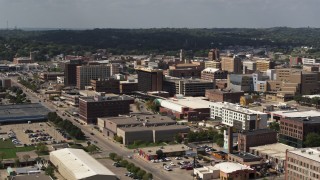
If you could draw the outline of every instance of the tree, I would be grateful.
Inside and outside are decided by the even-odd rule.
[[[271,122],[269,125],[269,128],[275,130],[277,132],[281,131],[280,130],[280,126],[279,123],[275,122]]]
[[[133,167],[132,167],[131,171],[132,169],[132,173],[137,174],[140,169],[140,168],[135,166]]]
[[[92,145],[87,146],[87,148],[86,148],[89,153],[93,153],[97,151],[98,149],[99,148],[95,145],[91,144]]]
[[[36,147],[37,153],[41,153],[45,154],[48,153],[48,148],[45,144],[41,143],[39,143]]]
[[[151,173],[147,173],[143,176],[143,180],[149,180],[153,179],[153,175]]]
[[[223,139],[219,138],[216,142],[219,147],[223,147],[224,142]]]
[[[160,149],[156,151],[157,157],[158,159],[162,159],[164,154],[162,150]]]
[[[23,160],[27,163],[25,164],[28,164],[28,160],[30,159],[30,155],[28,154],[24,154],[23,156]]]
[[[306,147],[315,147],[320,146],[320,134],[314,133],[309,133],[308,135],[307,133],[306,139],[304,143]]]
[[[121,160],[120,163],[121,167],[128,167],[126,166],[130,163],[126,160]]]
[[[180,134],[176,134],[174,138],[177,143],[181,143],[183,140],[182,136]]]
[[[143,178],[143,177],[146,173],[146,171],[140,169],[137,173],[137,175],[139,178]]]
[[[113,153],[109,153],[109,155],[110,159],[114,160],[117,155],[118,154],[111,152]]]
[[[117,155],[114,159],[116,162],[119,162],[123,159],[122,156]]]
[[[53,177],[54,177],[54,167],[50,165],[45,169],[45,174],[50,176]]]
[[[126,169],[130,172],[132,172],[132,169],[136,166],[132,163],[129,163],[126,167]]]

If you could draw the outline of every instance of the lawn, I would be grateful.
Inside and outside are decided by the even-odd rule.
[[[4,152],[5,153],[3,157],[3,159],[7,159],[16,158],[17,156],[16,157],[16,152],[25,152],[35,150],[35,147],[33,146],[29,146],[25,147],[21,147],[7,148],[0,148],[0,152]]]
[[[12,140],[8,139],[4,141],[0,141],[0,149],[7,148],[15,148],[15,145],[10,141]]]
[[[131,144],[126,147],[129,149],[134,149],[147,147],[162,146],[168,145],[166,143],[162,142],[158,143],[147,143],[135,144]]]

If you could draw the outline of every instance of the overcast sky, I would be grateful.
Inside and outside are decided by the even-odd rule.
[[[6,21],[11,29],[16,26],[19,28],[25,27],[42,28],[148,28],[171,27],[206,28],[237,27],[259,28],[264,27],[286,26],[291,27],[320,27],[320,0],[0,0],[0,28],[6,28]]]

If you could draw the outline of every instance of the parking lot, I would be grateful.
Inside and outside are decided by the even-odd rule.
[[[193,158],[179,157],[180,158],[174,157],[168,157],[166,161],[161,160],[159,161],[146,161],[146,163],[150,163],[150,166],[153,166],[160,170],[160,171],[164,173],[168,173],[172,175],[172,177],[181,177],[181,179],[185,179],[185,180],[189,179],[193,179],[193,175],[192,177],[193,171]],[[207,163],[202,160],[196,159],[196,166],[198,166],[198,167],[210,165],[210,163]]]
[[[8,138],[12,139],[12,141],[16,146],[20,146],[25,144],[27,145],[31,145],[36,144],[41,142],[47,144],[55,144],[55,143],[72,141],[70,137],[65,136],[64,133],[61,133],[57,131],[54,127],[50,125],[45,122],[40,122],[42,123],[31,123],[8,125],[2,125],[1,128],[1,132],[4,133],[8,133],[6,138]],[[4,135],[3,133],[2,137],[5,138]]]

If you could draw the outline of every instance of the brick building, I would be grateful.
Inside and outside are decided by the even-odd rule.
[[[301,180],[305,179],[312,180],[319,180],[320,178],[320,147],[317,147],[313,148],[308,148],[291,150],[286,152],[286,160],[285,175],[285,179],[288,180]]]
[[[0,79],[0,87],[5,88],[10,88],[12,84],[11,79],[3,78],[5,79]]]
[[[228,77],[228,72],[213,68],[207,68],[202,71],[201,72],[201,79],[211,81],[213,81],[217,79],[227,79]]]
[[[89,86],[92,79],[104,79],[108,77],[110,77],[110,66],[100,65],[86,65],[84,66],[77,66],[77,71],[76,69],[77,75],[77,88],[83,90],[81,89],[85,89],[85,86]]]
[[[238,132],[238,150],[240,151],[249,152],[249,147],[259,146],[261,145],[272,144],[277,142],[277,132],[273,130],[269,129],[258,129],[256,130],[248,131],[244,131]]]
[[[123,96],[116,95],[112,95],[110,94],[106,95],[103,93],[98,93],[93,97],[83,97],[79,98],[79,115],[82,120],[89,124],[96,124],[97,122],[97,118],[100,117],[108,117],[117,116],[120,114],[129,114],[130,110],[130,106],[134,101],[134,99],[128,96],[122,95]]]
[[[222,70],[228,71],[230,73],[236,73],[234,74],[242,73],[242,66],[241,59],[237,57],[222,57],[221,64]]]
[[[62,76],[64,76],[64,72],[43,72],[42,74],[41,72],[39,78],[45,81],[56,81],[57,79],[57,77]]]
[[[94,91],[99,92],[111,93],[118,94],[120,93],[119,86],[120,88],[120,81],[113,78],[108,78],[106,79],[95,79],[90,81],[90,83]]]
[[[207,89],[205,92],[205,97],[209,99],[211,101],[222,102],[239,103],[240,99],[240,97],[244,95],[244,92],[242,91],[223,90],[219,89]]]
[[[218,49],[211,49],[208,53],[208,61],[218,61],[220,58],[220,53]]]
[[[202,120],[209,119],[210,115],[210,110],[209,106],[210,102],[202,99],[204,98],[202,97],[184,97],[182,98],[178,97],[180,98],[175,98],[163,100],[161,99],[157,99],[161,107],[160,108],[160,112],[166,114],[171,117],[175,117],[177,119],[185,119],[189,121],[197,121]]]
[[[138,90],[141,91],[159,91],[163,90],[163,84],[162,86],[163,80],[163,71],[161,70],[157,70],[141,68],[142,69],[137,69],[138,79]]]
[[[300,148],[304,146],[304,142],[306,137],[308,133],[314,132],[318,133],[320,128],[320,117],[307,117],[305,118],[284,118],[280,119],[280,125],[279,140],[280,140],[291,146],[297,147]]]
[[[214,86],[214,82],[200,79],[195,79],[179,78],[171,77],[167,76],[164,81],[164,86],[163,90],[169,92],[170,96],[174,96],[176,94],[181,94],[185,96],[204,96],[205,94],[205,90],[208,89],[212,89],[216,86]]]
[[[65,77],[64,84],[66,86],[76,86],[77,82],[77,75],[76,70],[77,72],[77,66],[79,66],[83,63],[82,62],[81,60],[70,60],[70,61],[64,64],[64,79]]]
[[[121,94],[132,94],[133,92],[138,90],[138,82],[135,78],[134,80],[120,81],[119,88]]]

